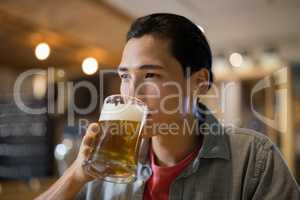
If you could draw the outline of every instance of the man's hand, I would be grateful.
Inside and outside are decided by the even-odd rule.
[[[87,174],[83,167],[83,166],[87,160],[91,157],[92,153],[96,147],[99,141],[101,135],[100,131],[101,132],[99,124],[95,123],[91,123],[93,124],[90,124],[82,141],[78,155],[76,159],[72,165],[74,178],[76,181],[85,183],[94,179],[93,177]]]

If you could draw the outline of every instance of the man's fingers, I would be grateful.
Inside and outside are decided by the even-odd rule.
[[[86,159],[90,158],[92,151],[93,153],[93,148],[89,147],[85,147],[83,150],[83,152],[82,152],[84,156]]]
[[[91,123],[88,128],[87,130],[87,134],[91,134],[94,135],[99,133],[100,131],[100,127],[98,123]]]
[[[99,138],[100,131],[100,127],[97,123],[94,123],[90,124],[83,139],[83,141],[84,145],[92,147],[93,146],[94,146],[97,141],[98,137]]]
[[[86,136],[83,143],[85,144],[83,145],[90,147],[94,146],[95,140],[95,138],[90,136]]]

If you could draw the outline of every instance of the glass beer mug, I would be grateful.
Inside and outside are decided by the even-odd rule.
[[[113,95],[106,98],[104,102],[98,123],[102,133],[98,143],[92,154],[91,158],[84,164],[84,168],[88,174],[96,178],[111,182],[120,183],[129,183],[135,180],[136,176],[138,158],[139,148],[141,141],[141,132],[147,117],[148,110],[146,104],[134,97],[119,95]]]

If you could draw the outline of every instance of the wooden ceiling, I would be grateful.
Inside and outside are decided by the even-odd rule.
[[[265,1],[262,6],[257,2],[248,5],[257,5],[259,10],[256,16],[259,20],[250,20],[253,16],[252,11],[248,11],[247,6],[242,6],[234,0],[227,2],[226,12],[219,15],[213,2],[205,4],[198,3],[193,0],[183,1],[179,0],[173,1],[160,1],[156,0],[152,2],[131,0],[126,3],[120,0],[21,0],[0,0],[0,67],[8,67],[22,70],[31,68],[52,66],[64,69],[76,76],[82,76],[81,67],[82,59],[88,56],[93,56],[97,58],[101,67],[110,68],[118,65],[125,40],[125,35],[134,17],[152,12],[165,11],[183,14],[189,17],[199,24],[203,25],[213,48],[215,52],[228,50],[229,51],[243,49],[247,47],[263,47],[270,44],[280,47],[280,52],[288,58],[299,60],[299,34],[296,34],[299,29],[299,24],[296,18],[298,7],[293,5],[298,5],[295,0],[291,0],[287,4],[276,2],[270,5]],[[34,49],[37,44],[44,41],[48,42],[52,50],[49,59],[45,62],[38,61],[34,56]],[[236,18],[237,13],[229,11],[236,8],[238,4],[240,13],[244,13],[242,19]],[[220,23],[234,26],[230,28],[226,28],[227,32],[221,31],[225,28]],[[225,16],[227,21],[234,18],[234,23],[223,23]],[[240,27],[251,25],[251,30]],[[265,24],[254,25],[257,21]],[[259,30],[264,32],[259,34]]]
[[[82,76],[81,67],[81,62],[85,57],[92,56],[98,59],[101,67],[108,68],[116,66],[119,62],[126,32],[132,19],[122,13],[100,2],[77,0],[69,0],[61,1],[57,0],[47,1],[28,0],[14,1],[1,0],[0,5],[0,68],[13,68],[17,70],[23,70],[32,68],[51,67],[57,67],[65,70],[73,76]],[[46,61],[40,61],[35,58],[34,53],[34,48],[40,42],[47,42],[51,48],[51,53],[49,57]]]

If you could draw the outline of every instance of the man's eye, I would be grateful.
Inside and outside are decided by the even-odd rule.
[[[122,74],[120,75],[121,79],[128,79],[129,78],[129,74]]]
[[[158,78],[160,75],[159,74],[151,73],[147,73],[145,76],[146,79]]]

